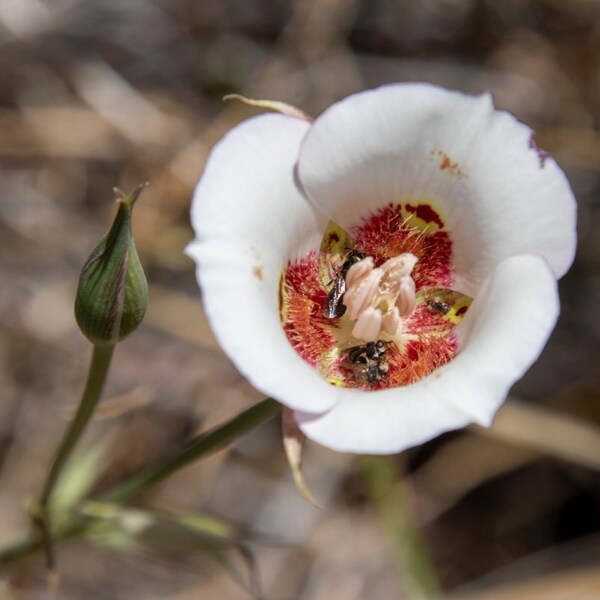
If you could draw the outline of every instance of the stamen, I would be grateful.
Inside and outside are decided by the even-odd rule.
[[[352,335],[356,338],[368,342],[372,342],[378,339],[382,324],[382,314],[380,310],[369,306],[364,309],[358,318],[352,331]]]
[[[346,276],[346,292],[343,298],[343,302],[347,308],[349,318],[356,322],[351,335],[357,338],[369,342],[376,341],[382,329],[391,336],[396,334],[400,325],[400,317],[408,316],[414,309],[416,304],[415,283],[411,276],[412,271],[417,261],[417,257],[410,253],[404,253],[388,260],[376,269],[372,257],[368,257],[351,266]]]
[[[409,275],[401,278],[400,287],[400,292],[396,304],[397,307],[401,316],[406,316],[412,313],[416,305],[415,283],[411,276]]]
[[[385,332],[392,336],[396,334],[398,330],[400,323],[400,313],[398,307],[395,306],[385,314],[382,319],[382,325]]]
[[[375,269],[371,269],[363,273],[360,278],[356,279],[352,286],[347,288],[343,301],[349,310],[348,316],[352,320],[356,320],[365,309],[370,306],[375,306],[374,300],[379,296],[379,288],[383,273],[380,269]]]
[[[357,281],[363,277],[363,275],[373,270],[374,266],[374,262],[372,257],[367,257],[352,265],[348,271],[345,279],[347,287],[351,286]]]

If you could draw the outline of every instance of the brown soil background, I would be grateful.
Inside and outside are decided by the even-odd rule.
[[[561,282],[562,316],[545,352],[520,383],[490,432],[475,428],[449,434],[397,457],[398,468],[405,472],[414,512],[445,594],[459,600],[600,599],[600,378],[598,371],[600,324],[600,135],[600,2],[592,0],[421,0],[15,0],[0,0],[0,545],[28,527],[25,503],[39,490],[50,455],[80,394],[91,348],[78,331],[71,310],[80,266],[112,219],[112,186],[128,190],[145,179],[152,182],[136,209],[134,233],[150,284],[150,308],[144,325],[118,348],[101,412],[83,441],[88,449],[105,440],[109,459],[98,488],[104,488],[179,448],[189,436],[219,422],[260,399],[217,347],[202,314],[192,263],[181,252],[192,235],[188,215],[191,194],[212,144],[237,122],[256,111],[220,99],[229,91],[290,102],[314,115],[349,93],[389,82],[424,80],[476,94],[491,89],[497,105],[537,129],[537,143],[552,153],[567,173],[579,202],[579,252],[573,268]],[[273,600],[403,599],[403,580],[395,567],[390,536],[368,498],[355,459],[308,444],[305,473],[323,508],[317,511],[298,497],[282,455],[278,423],[271,421],[228,450],[188,468],[139,499],[138,506],[199,511],[235,521],[250,533],[266,597]],[[198,547],[184,547],[175,542],[114,554],[95,540],[77,540],[59,546],[62,599],[243,599],[251,596]],[[40,555],[8,568],[0,576],[0,598],[49,598]]]

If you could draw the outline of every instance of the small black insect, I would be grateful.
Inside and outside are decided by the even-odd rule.
[[[387,351],[387,344],[381,340],[374,342],[369,342],[364,345],[351,347],[347,351],[351,363],[358,362],[363,358],[365,363],[367,359],[376,360],[380,359]]]
[[[363,253],[353,250],[347,255],[333,283],[333,286],[329,292],[327,302],[324,310],[326,318],[341,318],[346,311],[346,307],[343,303],[343,297],[346,291],[346,285],[345,278],[350,268],[365,257]]]
[[[450,305],[444,302],[437,300],[428,300],[426,303],[431,309],[437,312],[444,314],[448,313],[450,309]]]
[[[380,340],[374,342],[370,342],[364,345],[351,347],[347,351],[349,362],[357,383],[363,383],[372,384],[380,381],[387,375],[388,369],[388,365],[385,361],[385,356],[387,349],[387,344]]]

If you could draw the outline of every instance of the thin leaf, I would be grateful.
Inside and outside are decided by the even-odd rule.
[[[73,509],[80,501],[84,499],[98,481],[105,471],[107,460],[106,442],[101,442],[92,447],[75,452],[65,466],[59,477],[50,500],[50,511],[57,514],[66,513]]]
[[[198,513],[171,513],[164,511],[125,507],[121,505],[102,502],[88,502],[83,506],[82,513],[95,519],[96,523],[91,525],[86,535],[95,543],[120,551],[129,552],[136,551],[148,551],[177,556],[186,556],[199,552],[211,553],[235,546],[239,543],[240,534],[233,526],[221,520]]]

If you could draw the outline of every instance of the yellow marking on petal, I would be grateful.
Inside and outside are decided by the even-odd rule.
[[[278,294],[280,315],[280,319],[282,323],[287,322],[287,313],[288,301],[287,294],[285,289],[284,280],[284,272],[282,272],[279,278],[278,289]]]
[[[472,302],[472,298],[455,291],[444,289],[434,289],[422,290],[417,296],[417,302],[420,304],[426,304],[428,308],[432,313],[436,313],[440,318],[446,321],[453,326],[457,325],[464,317]]]
[[[458,324],[464,317],[466,313],[472,302],[471,298],[464,296],[461,300],[457,300],[450,310],[447,315],[448,320],[454,324]]]
[[[349,234],[333,221],[329,221],[324,233],[319,252],[319,278],[326,291],[330,288],[349,251],[354,248],[354,242],[352,238]]]
[[[402,204],[402,215],[404,218],[403,224],[406,229],[413,230],[416,234],[421,234],[425,233],[430,234],[445,229],[445,219],[442,211],[436,203],[429,199],[425,198],[418,198],[406,202]]]
[[[334,346],[326,352],[321,355],[317,362],[318,366],[322,372],[326,372],[330,370],[335,363],[339,357],[340,351],[338,346]]]

